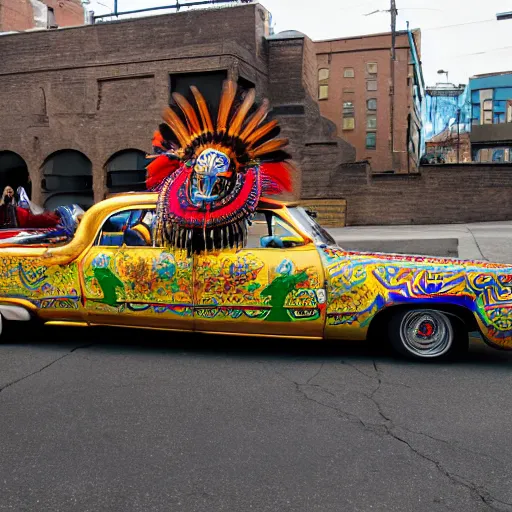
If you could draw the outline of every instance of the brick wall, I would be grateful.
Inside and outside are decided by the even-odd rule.
[[[0,31],[26,30],[34,27],[33,12],[29,0],[0,0]]]
[[[407,142],[408,114],[413,111],[412,87],[408,82],[408,77],[412,70],[408,37],[406,33],[399,32],[396,39],[396,60],[394,64],[395,83],[393,101],[394,114],[393,141],[391,135],[391,99],[390,95],[391,73],[390,48],[391,34],[378,34],[315,42],[315,51],[317,55],[317,69],[324,68],[329,69],[328,90],[328,97],[318,101],[322,115],[331,120],[336,126],[338,135],[355,147],[357,160],[367,160],[374,171],[381,172],[393,169],[402,172],[414,171],[409,164]],[[354,105],[355,121],[354,129],[343,129],[343,102],[350,102]],[[372,149],[366,147],[366,131],[376,131],[376,147]],[[368,114],[377,116],[377,130],[367,129],[367,118]],[[368,111],[367,106],[367,99],[375,99],[377,103],[377,111]],[[377,63],[377,73],[372,77],[368,72],[367,63]],[[376,79],[378,90],[372,91],[367,90],[368,79]],[[344,77],[345,68],[353,68],[354,77]]]
[[[0,53],[2,60],[0,71],[0,150],[12,151],[20,155],[27,163],[33,187],[33,198],[37,203],[42,200],[40,187],[41,167],[47,157],[57,151],[65,149],[79,150],[92,161],[95,201],[101,200],[106,192],[105,163],[116,151],[131,148],[146,152],[151,150],[151,136],[161,119],[161,113],[169,99],[169,76],[176,73],[215,70],[226,70],[233,79],[243,76],[257,85],[260,94],[266,93],[267,57],[263,39],[256,36],[256,28],[265,23],[256,4],[234,8],[186,12],[59,30],[15,34],[0,37]]]
[[[16,152],[26,161],[33,186],[33,201],[41,202],[43,197],[40,187],[43,161],[58,151],[69,149],[82,152],[92,163],[94,200],[101,200],[106,192],[105,162],[113,155],[124,148],[150,152],[151,135],[161,119],[161,111],[169,102],[170,75],[224,70],[231,79],[243,78],[255,84],[258,99],[267,95],[282,128],[282,135],[290,139],[290,151],[298,165],[293,198],[299,197],[305,182],[307,188],[317,169],[325,170],[354,159],[355,151],[350,144],[336,137],[334,125],[322,116],[314,98],[317,84],[314,44],[307,37],[268,39],[268,13],[258,3],[227,8],[198,10],[57,30],[15,34],[0,37],[2,64],[0,71],[0,149]]]
[[[34,17],[34,13],[33,2],[44,7],[44,5],[53,9],[56,23],[60,27],[65,27],[81,25],[84,23],[84,11],[82,6],[80,0],[0,0],[0,31],[21,31],[33,28],[41,24],[36,24]],[[42,21],[46,24],[46,19]]]
[[[347,200],[347,225],[383,225],[455,223],[512,220],[512,165],[500,164],[461,164],[420,167],[420,174],[412,175],[388,174],[372,174],[364,163],[340,165],[326,177],[322,178],[322,183],[318,183],[311,198],[342,198]]]
[[[314,98],[317,87],[316,56],[314,50],[314,44],[305,34],[291,33],[282,36],[278,35],[269,39],[269,96],[282,128],[282,134],[290,139],[290,150],[299,165],[298,173],[295,183],[296,197],[310,197],[310,189],[318,179],[319,175],[341,163],[353,161],[355,157],[355,150],[350,144],[336,136],[336,129],[333,123],[320,115],[320,109]]]

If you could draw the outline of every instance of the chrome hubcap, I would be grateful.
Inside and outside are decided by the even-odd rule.
[[[452,344],[453,340],[453,332],[451,324],[447,317],[443,313],[432,310],[414,310],[407,313],[403,318],[400,329],[400,335],[405,348],[414,354],[423,357],[437,357],[442,355],[448,351]]]

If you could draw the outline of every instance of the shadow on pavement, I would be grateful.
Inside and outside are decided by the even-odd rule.
[[[304,359],[315,361],[341,358],[359,360],[375,360],[412,364],[473,365],[510,365],[512,361],[512,351],[497,350],[489,347],[476,335],[470,336],[470,350],[454,361],[438,363],[408,361],[393,354],[386,341],[356,341],[334,340],[330,341],[296,340],[273,338],[244,337],[152,330],[109,327],[98,327],[88,328],[45,326],[26,326],[13,337],[11,333],[11,340],[3,338],[3,344],[27,345],[53,348],[57,346],[61,348],[69,347],[69,350],[87,349],[111,353],[152,353],[159,352],[166,355],[177,353],[197,354],[203,357],[225,355],[247,359],[289,360]]]

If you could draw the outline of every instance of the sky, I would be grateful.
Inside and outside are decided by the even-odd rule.
[[[407,29],[407,21],[411,28],[420,28],[422,33],[421,53],[425,83],[430,86],[440,82],[446,82],[446,75],[438,74],[438,69],[448,71],[448,82],[465,84],[471,75],[502,71],[512,71],[512,20],[496,21],[496,13],[512,11],[512,0],[419,0],[395,0],[398,11],[397,30]],[[276,33],[285,30],[299,30],[314,40],[329,39],[390,31],[390,0],[259,0],[261,4],[272,14],[272,24]],[[118,12],[174,4],[176,0],[118,0]],[[113,12],[114,0],[91,0],[88,9],[94,11],[96,15]],[[156,11],[153,15],[172,11]]]

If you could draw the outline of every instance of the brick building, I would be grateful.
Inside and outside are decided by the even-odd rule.
[[[396,32],[395,61],[391,57],[392,34],[386,33],[315,42],[318,65],[318,99],[322,114],[336,124],[338,135],[356,147],[357,160],[368,160],[374,173],[392,170],[400,172],[417,172],[421,147],[421,102],[424,96],[424,86],[420,61],[420,30]]]
[[[84,22],[84,10],[80,0],[0,0],[0,32],[21,31],[33,29],[46,29],[62,27],[82,25]]]
[[[107,192],[143,188],[145,155],[151,148],[151,135],[161,119],[161,111],[171,100],[172,91],[187,92],[189,84],[196,84],[212,104],[216,103],[222,81],[227,77],[237,80],[242,87],[256,86],[257,98],[268,97],[273,107],[271,115],[279,118],[283,135],[291,139],[291,151],[300,169],[295,179],[295,196],[310,197],[309,190],[327,178],[332,169],[355,160],[355,148],[337,136],[334,124],[321,116],[317,100],[317,67],[314,42],[298,32],[269,35],[269,13],[258,3],[219,9],[198,10],[56,30],[4,35],[0,37],[0,53],[2,60],[0,71],[0,185],[26,185],[28,175],[32,186],[32,200],[50,207],[69,202],[79,202],[85,206],[102,199]]]

